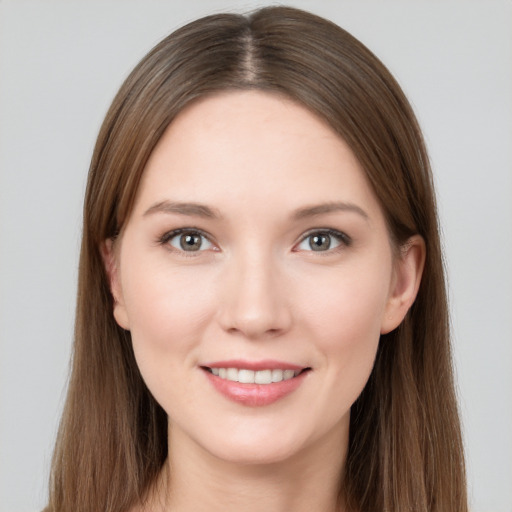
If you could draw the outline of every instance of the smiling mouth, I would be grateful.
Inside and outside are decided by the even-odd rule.
[[[225,368],[219,368],[201,367],[206,371],[224,380],[246,384],[271,384],[290,380],[298,376],[303,373],[311,370],[311,368],[304,368],[300,370],[284,369],[270,369],[256,370],[232,368],[233,367]]]

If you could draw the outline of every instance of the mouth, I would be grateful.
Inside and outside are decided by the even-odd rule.
[[[202,369],[224,380],[246,384],[259,384],[266,385],[290,380],[297,377],[303,373],[312,370],[308,367],[299,369],[268,368],[259,370],[253,370],[244,368],[228,367],[211,367],[203,366]]]
[[[246,406],[266,406],[283,399],[297,390],[306,379],[307,374],[312,371],[312,367],[303,367],[283,362],[267,360],[258,362],[238,361],[230,360],[199,366],[215,390],[226,398],[236,403]]]
[[[302,366],[272,359],[253,361],[242,359],[231,359],[227,360],[201,364],[200,368],[214,389],[227,399],[240,405],[258,407],[269,405],[295,393],[308,379],[308,374],[312,372],[314,368],[307,366]]]

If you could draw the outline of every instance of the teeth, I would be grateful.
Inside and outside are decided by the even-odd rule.
[[[241,369],[239,370],[233,369],[235,373],[234,377],[236,378],[236,373],[238,373],[238,377],[236,380],[241,383],[254,383],[255,376],[255,372],[251,370]],[[228,380],[235,380],[232,378]]]
[[[292,378],[296,375],[295,374],[294,370],[284,370],[283,375],[283,380],[287,380]]]
[[[255,372],[254,381],[257,384],[270,384],[272,381],[272,371],[270,370],[261,370],[263,371],[259,371]]]
[[[239,378],[239,373],[237,369],[235,368],[228,368],[226,371],[226,379],[231,381],[240,379]]]
[[[271,379],[272,377],[272,382],[279,382],[283,380],[283,370],[277,369],[273,369],[272,372]]]
[[[294,370],[270,369],[255,371],[246,369],[228,368],[211,368],[212,374],[224,379],[236,382],[251,384],[268,384],[290,379],[296,376],[300,373],[300,370]]]

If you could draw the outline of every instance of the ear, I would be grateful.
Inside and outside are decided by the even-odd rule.
[[[114,317],[119,326],[129,331],[129,323],[123,296],[119,274],[118,261],[118,257],[116,253],[115,245],[113,239],[107,239],[100,245],[100,250],[109,283],[110,290],[112,294],[114,303],[113,314]]]
[[[381,326],[381,334],[385,334],[393,330],[400,325],[406,314],[416,298],[420,284],[424,266],[426,254],[425,242],[421,236],[415,235],[407,240],[405,244],[400,247],[400,253],[396,259],[393,278],[390,289],[390,294],[386,306]]]

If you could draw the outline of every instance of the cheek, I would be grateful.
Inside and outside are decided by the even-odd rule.
[[[207,281],[201,278],[197,271],[191,268],[172,269],[167,265],[152,264],[146,265],[133,261],[126,265],[127,272],[123,275],[123,290],[134,350],[141,372],[150,372],[151,368],[166,364],[171,367],[175,361],[179,371],[178,362],[185,360],[192,366],[194,350],[200,339],[199,333],[203,330],[211,315],[213,301],[211,292],[206,285]]]
[[[330,400],[337,400],[342,411],[351,406],[364,387],[371,372],[379,342],[381,323],[388,297],[391,272],[391,262],[388,271],[382,269],[382,265],[370,266],[340,270],[337,274],[332,274],[329,281],[320,286],[310,287],[315,292],[303,296],[302,316],[310,337],[315,340],[321,355],[321,363],[327,372],[326,389],[333,391],[324,395]]]
[[[204,282],[199,273],[190,268],[177,271],[166,266],[153,264],[147,266],[134,264],[129,266],[132,270],[124,275],[124,291],[134,353],[140,373],[148,388],[157,401],[170,415],[181,414],[187,410],[186,403],[195,403],[198,399],[196,386],[192,385],[196,372],[190,372],[197,363],[202,335],[213,310],[210,290],[203,286]]]
[[[302,308],[302,315],[308,318],[308,322],[318,334],[325,334],[326,349],[330,351],[338,349],[342,345],[359,344],[369,337],[378,339],[380,332],[380,326],[387,302],[389,293],[391,270],[391,262],[388,270],[382,265],[354,265],[341,268],[337,271],[329,273],[323,276],[316,275],[316,282],[309,283],[301,296]]]

